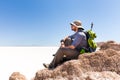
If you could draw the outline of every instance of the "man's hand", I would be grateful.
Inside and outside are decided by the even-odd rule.
[[[64,42],[61,42],[61,48],[65,47]]]

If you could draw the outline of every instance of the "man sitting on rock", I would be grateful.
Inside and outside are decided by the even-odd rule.
[[[70,22],[71,28],[71,30],[75,32],[74,34],[67,37],[61,41],[61,46],[56,53],[53,60],[52,61],[49,65],[45,64],[44,65],[43,63],[44,67],[51,69],[55,69],[54,68],[61,64],[61,61],[63,58],[65,56],[67,60],[75,59],[79,56],[81,49],[86,48],[87,48],[87,41],[86,36],[84,32],[84,27],[83,29],[81,21],[75,20],[77,21],[75,21],[71,23]]]

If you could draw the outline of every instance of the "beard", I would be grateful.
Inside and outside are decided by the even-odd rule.
[[[76,31],[76,29],[74,28],[70,29],[73,31]]]

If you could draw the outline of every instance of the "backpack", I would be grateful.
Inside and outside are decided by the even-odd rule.
[[[84,32],[86,34],[87,40],[87,44],[88,44],[87,48],[88,52],[94,52],[96,50],[97,46],[97,44],[94,40],[97,36],[96,37],[96,33],[91,30],[93,29],[89,30],[88,30]]]

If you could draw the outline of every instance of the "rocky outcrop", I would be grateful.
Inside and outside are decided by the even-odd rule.
[[[74,60],[68,61],[59,66],[53,70],[47,70],[49,69],[38,70],[40,71],[36,72],[36,75],[34,79],[35,80],[120,80],[120,75],[119,77],[120,73],[120,44],[117,43],[113,41],[109,41],[107,42],[103,42],[102,44],[98,44],[98,45],[100,48],[100,50],[92,53],[87,53],[80,55],[79,56],[77,60]]]
[[[112,49],[117,50],[115,51],[120,51],[120,43],[118,43],[114,41],[106,41],[108,42],[103,42],[102,45],[99,45],[101,50]]]

